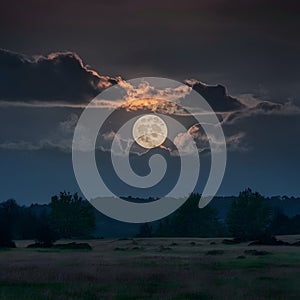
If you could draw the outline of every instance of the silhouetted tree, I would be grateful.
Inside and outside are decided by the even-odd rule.
[[[11,199],[4,202],[0,203],[0,246],[5,247],[15,247],[15,246],[12,240],[16,231],[16,223],[18,216],[19,211],[19,207],[15,200]]]
[[[48,214],[44,212],[42,214],[35,219],[36,226],[35,237],[35,241],[45,247],[51,247],[55,241],[59,238],[58,233],[54,231],[50,224],[49,218],[49,214]]]
[[[283,213],[280,209],[274,209],[274,210],[270,227],[270,230],[273,235],[280,235],[287,234],[291,233],[292,228],[291,227],[291,222],[290,218]]]
[[[224,236],[225,232],[225,228],[223,224],[219,221],[218,214],[216,210],[209,206],[199,209],[198,204],[200,199],[200,195],[193,193],[189,198],[177,211],[167,218],[159,223],[158,227],[155,233],[156,236],[169,236],[192,237],[209,237]]]
[[[19,212],[17,217],[15,220],[16,225],[16,229],[14,234],[14,238],[17,239],[32,239],[36,236],[35,235],[37,224],[37,217],[29,207],[21,206],[23,207],[19,207]]]
[[[49,216],[49,223],[51,227],[57,234],[61,238],[76,238],[87,237],[95,227],[95,217],[93,207],[86,201],[82,201],[84,200],[75,193],[74,195],[65,192],[61,192],[59,196],[53,196],[51,200],[50,206],[51,210]]]
[[[135,236],[140,237],[152,237],[153,233],[153,229],[152,226],[147,223],[145,223],[141,225],[139,229],[139,233]]]
[[[252,192],[250,188],[245,190],[246,191],[240,192],[239,197],[232,202],[232,206],[228,212],[226,220],[228,225],[229,232],[236,238],[240,240],[250,240],[259,239],[264,236],[270,234],[271,213],[271,209],[263,196],[256,192]]]
[[[296,215],[291,219],[291,222],[290,229],[291,227],[290,234],[300,234],[300,215],[298,214]]]

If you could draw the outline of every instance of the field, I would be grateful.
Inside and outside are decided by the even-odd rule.
[[[18,248],[10,250],[4,249],[0,250],[0,299],[152,299],[300,299],[300,247],[286,246],[248,246],[247,244],[227,245],[222,244],[222,239],[168,238],[160,239],[135,239],[93,240],[87,241],[93,246],[93,250],[26,249],[26,245],[32,241],[17,241]],[[279,237],[284,240],[295,241],[299,240],[300,236],[287,237]]]

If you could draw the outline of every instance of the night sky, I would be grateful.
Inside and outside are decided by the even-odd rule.
[[[130,79],[143,76],[165,77],[183,82],[188,79],[195,79],[199,88],[205,87],[208,102],[220,113],[227,113],[223,128],[228,141],[228,155],[227,170],[218,195],[235,195],[247,186],[266,195],[300,195],[299,175],[300,165],[300,34],[300,5],[297,1],[112,1],[53,1],[2,1],[0,8],[0,133],[0,201],[13,197],[20,203],[28,204],[33,202],[48,203],[51,196],[63,190],[74,192],[79,190],[73,173],[70,149],[74,127],[83,107],[104,88],[116,82],[117,78]]]

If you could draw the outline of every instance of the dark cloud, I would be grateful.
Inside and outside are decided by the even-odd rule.
[[[257,103],[256,104],[237,111],[234,111],[224,116],[223,120],[223,124],[232,124],[241,119],[244,119],[249,117],[253,117],[259,115],[280,115],[285,116],[300,115],[300,108],[291,102],[280,103],[276,103],[269,101],[265,101],[257,99]]]
[[[0,52],[0,99],[6,101],[18,101],[22,102],[45,101],[81,103],[86,102],[97,95],[104,88],[109,86],[116,82],[116,79],[105,76],[101,76],[95,71],[86,66],[77,54],[70,52],[60,52],[52,53],[46,56],[40,56],[30,57],[17,53],[1,49]]]
[[[190,86],[197,92],[206,99],[206,100],[210,105],[214,111],[219,112],[223,112],[234,111],[243,109],[246,106],[238,100],[228,95],[225,87],[219,84],[214,86],[205,84],[199,81],[193,80],[185,80],[186,84]]]
[[[114,78],[107,76],[101,76],[96,71],[85,65],[82,60],[76,53],[70,52],[59,52],[51,53],[45,56],[35,56],[31,57],[7,50],[0,49],[0,100],[8,102],[28,102],[32,103],[39,102],[56,102],[74,104],[85,104],[104,89],[117,82],[121,78]],[[207,85],[199,81],[193,80],[186,80],[185,83],[203,96],[216,112],[229,112],[243,109],[245,105],[227,94],[225,86],[219,85]]]
[[[51,53],[46,56],[37,56],[31,57],[6,50],[0,50],[0,101],[14,103],[18,102],[29,103],[34,107],[47,102],[58,102],[72,105],[85,104],[104,89],[118,82],[127,93],[128,100],[137,95],[142,98],[149,97],[153,91],[154,87],[145,85],[134,87],[120,77],[114,78],[107,76],[102,76],[84,64],[82,60],[75,52],[59,52]],[[300,114],[300,109],[290,102],[282,103],[276,103],[269,101],[261,100],[250,94],[246,94],[235,98],[228,94],[225,86],[219,84],[215,85],[209,85],[197,80],[185,80],[186,85],[172,90],[159,90],[159,98],[183,98],[190,93],[190,87],[203,96],[217,114],[224,126],[231,125],[239,120],[260,115],[291,115]],[[68,117],[55,126],[47,136],[40,137],[36,134],[36,140],[6,138],[0,142],[0,149],[15,150],[30,150],[53,149],[70,152],[74,127],[77,122],[78,114],[71,113]],[[225,135],[230,150],[244,150],[246,146],[242,144],[245,135],[243,131],[237,129],[233,132]],[[188,130],[194,132],[194,137],[197,141],[199,149],[205,151],[208,147],[208,140],[199,134],[199,130],[193,131],[196,125],[192,123],[188,127],[193,126]],[[116,108],[113,100],[106,103],[107,108]],[[186,135],[182,134],[175,138],[184,141]],[[147,110],[142,105],[139,109]],[[184,113],[181,121],[185,121]],[[193,102],[194,108],[198,105]],[[170,114],[177,115],[175,111]],[[120,118],[115,118],[117,123]],[[189,120],[187,116],[187,125]]]
[[[265,101],[262,102],[256,105],[256,109],[261,109],[261,110],[266,112],[273,111],[280,111],[282,109],[283,105],[278,103],[273,103]]]
[[[45,56],[39,55],[29,56],[0,48],[0,101],[27,102],[33,103],[42,102],[55,102],[77,104],[82,104],[86,103],[98,94],[104,89],[118,82],[119,78],[115,78],[107,76],[102,76],[88,66],[84,64],[82,59],[76,53],[70,52],[57,52],[51,53]],[[243,106],[235,99],[227,95],[224,87],[220,85],[212,86],[205,85],[198,81],[191,84],[190,80],[188,86],[191,86],[205,98],[216,111],[223,111],[234,110]]]
[[[82,59],[76,53],[70,52],[57,52],[51,53],[45,56],[37,55],[31,57],[18,53],[7,50],[0,49],[0,101],[6,105],[8,103],[16,105],[20,102],[21,103],[39,104],[47,102],[51,104],[60,103],[70,105],[75,105],[86,104],[104,89],[118,82],[128,93],[128,84],[120,77],[115,78],[99,74],[88,66],[84,64]],[[299,108],[288,103],[275,103],[271,101],[261,100],[252,95],[243,95],[240,97],[233,97],[228,94],[225,86],[219,84],[215,85],[209,85],[197,80],[192,79],[184,81],[187,86],[191,87],[197,92],[205,98],[215,112],[219,113],[219,118],[225,122],[232,122],[237,119],[251,115],[269,113],[299,113]],[[183,97],[187,92],[183,87],[178,91],[174,90],[171,96],[178,97]],[[106,102],[103,106],[115,108],[116,103],[112,103]],[[148,85],[146,90],[142,92],[147,94],[151,89]],[[129,90],[128,96],[132,97],[132,91]],[[167,91],[167,95],[163,94],[164,97],[169,96],[170,91]],[[255,104],[250,103],[254,98]],[[138,94],[142,95],[140,90]]]

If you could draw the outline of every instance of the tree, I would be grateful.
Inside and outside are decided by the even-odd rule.
[[[152,226],[147,223],[145,223],[141,225],[139,229],[139,233],[135,236],[140,237],[152,237],[153,233],[153,229]]]
[[[294,216],[291,220],[291,231],[290,229],[289,234],[300,234],[300,215],[298,214]]]
[[[192,237],[209,237],[224,236],[225,232],[225,229],[223,225],[219,220],[217,211],[209,206],[199,209],[198,204],[200,199],[200,195],[194,192],[185,203],[174,213],[171,216],[160,222],[156,231],[155,235],[160,236],[169,236]]]
[[[41,246],[47,247],[51,247],[55,241],[60,237],[58,235],[50,225],[49,214],[45,212],[38,216],[34,219],[36,227],[35,235],[35,239],[36,243],[41,244]]]
[[[18,217],[19,211],[19,207],[15,200],[11,199],[0,204],[0,247],[15,247],[15,245],[12,240],[16,232],[16,221]]]
[[[95,217],[93,208],[88,202],[84,201],[81,196],[80,198],[76,192],[74,195],[65,192],[61,192],[59,196],[52,196],[50,206],[51,210],[49,216],[49,223],[52,229],[57,233],[58,237],[63,238],[78,238],[87,237],[95,227]]]
[[[292,232],[291,223],[291,219],[282,212],[279,208],[275,208],[273,213],[272,221],[270,227],[271,232],[275,235],[279,235],[288,234]]]
[[[232,205],[227,215],[226,221],[228,226],[229,232],[237,239],[245,241],[259,239],[266,235],[270,234],[269,229],[271,221],[271,209],[263,196],[256,192],[252,192],[252,189],[247,189],[241,193],[240,191],[239,197],[232,202]]]
[[[16,231],[14,235],[14,238],[19,239],[31,239],[35,238],[36,228],[38,227],[37,222],[37,218],[36,216],[29,207],[21,206],[23,207],[19,207],[19,211],[18,216],[15,221],[16,227]]]

